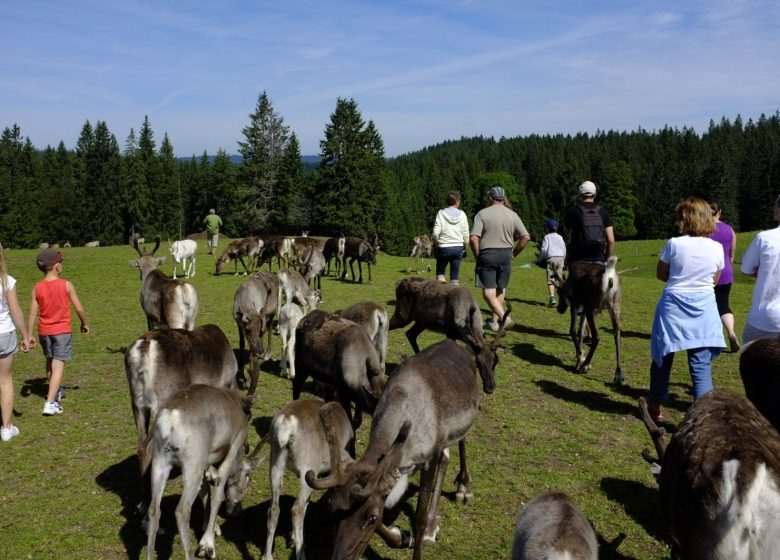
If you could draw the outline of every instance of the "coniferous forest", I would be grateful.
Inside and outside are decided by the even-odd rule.
[[[126,243],[131,229],[148,238],[176,239],[203,230],[202,219],[214,207],[225,223],[224,233],[233,238],[266,231],[298,236],[303,229],[314,235],[379,236],[384,251],[394,254],[408,252],[413,236],[430,231],[436,211],[443,206],[447,191],[458,190],[463,194],[462,208],[470,218],[485,204],[489,186],[503,185],[510,201],[535,237],[540,236],[545,219],[558,218],[573,203],[579,183],[588,178],[599,186],[598,200],[612,212],[617,238],[664,238],[673,234],[672,213],[677,200],[691,194],[718,201],[724,209],[724,219],[740,232],[771,227],[771,204],[780,192],[780,112],[744,122],[741,117],[711,121],[707,131],[666,127],[662,130],[602,131],[592,134],[530,136],[509,138],[476,137],[453,140],[393,158],[386,158],[381,133],[372,120],[365,121],[354,100],[339,98],[322,134],[318,164],[304,167],[297,137],[275,110],[267,93],[262,91],[245,127],[236,133],[240,162],[236,164],[226,151],[180,159],[166,133],[159,142],[147,117],[137,131],[131,129],[121,145],[104,121],[84,122],[74,150],[62,143],[40,149],[16,123],[3,129],[0,143],[0,239],[5,247],[36,247],[40,242],[82,244],[96,239],[103,245]]]

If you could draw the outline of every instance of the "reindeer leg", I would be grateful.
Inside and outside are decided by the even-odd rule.
[[[610,315],[613,329],[616,355],[616,367],[613,380],[613,384],[624,385],[625,381],[622,370],[621,363],[621,326],[618,311],[610,306]]]
[[[582,336],[583,324],[581,319],[578,330],[577,325],[577,317],[576,306],[573,304],[570,308],[570,328],[569,332],[573,342],[574,343],[576,359],[575,371],[579,371],[581,356],[583,354],[581,346],[582,344]]]
[[[433,490],[436,485],[438,467],[441,465],[441,458],[445,455],[442,453],[438,462],[422,469],[420,476],[420,485],[414,523],[414,545],[413,560],[422,560],[422,547],[425,542],[435,542],[436,535],[438,531],[435,521],[436,512],[433,512],[434,520],[433,532],[429,526]]]
[[[591,366],[591,361],[594,354],[599,343],[599,336],[595,319],[596,310],[593,311],[586,311],[585,315],[591,334],[591,344],[587,355],[583,361],[579,363],[578,372],[583,373],[587,372]],[[581,335],[582,333],[583,329],[581,329]]]
[[[305,481],[304,476],[305,473],[301,473],[299,477],[299,493],[298,498],[292,509],[293,539],[293,543],[297,559],[303,560],[304,536],[304,520],[308,504],[313,490]]]
[[[265,550],[261,560],[273,560],[272,552],[274,539],[280,511],[279,502],[280,495],[283,483],[287,453],[285,450],[281,450],[277,457],[272,450],[270,470],[269,474],[271,490],[271,503],[268,510],[267,519],[267,534]]]
[[[238,385],[243,386],[246,384],[246,379],[244,373],[244,369],[246,364],[245,359],[245,336],[241,325],[239,325],[239,340],[238,365],[238,370],[237,374],[236,379]]]
[[[459,443],[460,470],[455,480],[455,483],[457,487],[456,494],[456,502],[466,504],[470,502],[473,498],[473,494],[471,488],[471,480],[467,470],[466,456],[465,439],[464,437]]]
[[[424,327],[417,322],[406,332],[406,336],[410,343],[416,355],[420,351],[419,347],[417,343],[417,337],[424,331]]]

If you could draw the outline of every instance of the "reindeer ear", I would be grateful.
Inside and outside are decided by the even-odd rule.
[[[158,265],[160,265],[165,264],[166,260],[166,257],[159,257],[157,260]]]
[[[135,267],[139,267],[139,263],[138,260],[129,260],[128,263],[131,266]]]

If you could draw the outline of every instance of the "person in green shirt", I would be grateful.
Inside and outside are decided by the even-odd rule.
[[[207,241],[210,255],[215,255],[219,234],[219,229],[223,224],[221,218],[215,213],[215,209],[210,208],[209,213],[203,221],[206,227],[207,237]]]

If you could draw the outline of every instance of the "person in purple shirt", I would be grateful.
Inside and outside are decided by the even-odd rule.
[[[716,229],[710,237],[723,246],[725,267],[715,287],[716,301],[722,324],[727,329],[731,352],[739,352],[740,346],[734,327],[734,316],[729,304],[730,291],[734,279],[733,264],[736,248],[736,234],[730,225],[721,221],[722,207],[716,202],[709,202],[716,225]]]

